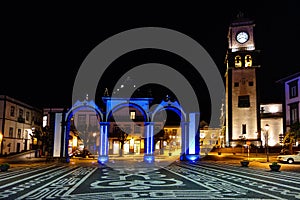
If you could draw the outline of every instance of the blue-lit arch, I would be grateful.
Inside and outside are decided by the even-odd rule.
[[[174,112],[180,117],[180,121],[182,122],[186,122],[186,115],[183,111],[183,110],[173,106],[166,106],[164,107],[163,107],[157,110],[153,113],[152,112],[152,116],[151,121],[154,121],[155,115],[160,112],[164,110],[169,110]]]
[[[71,125],[71,119],[76,112],[80,110],[91,110],[95,112],[100,118],[100,121],[104,120],[103,119],[103,115],[101,111],[95,103],[94,101],[83,100],[82,102],[78,101],[74,104],[70,110],[66,113],[64,121],[65,133],[65,152],[66,162],[70,162],[69,154],[68,154],[69,136]]]
[[[101,111],[96,104],[92,101],[88,101],[84,100],[83,102],[77,101],[72,107],[66,114],[65,120],[66,122],[70,120],[74,113],[80,110],[88,109],[94,111],[100,117],[100,121],[103,121],[103,115]]]

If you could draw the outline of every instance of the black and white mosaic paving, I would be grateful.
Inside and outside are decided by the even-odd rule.
[[[168,166],[160,167],[155,166],[150,168],[141,166],[137,168],[130,165],[118,168],[114,168],[107,166],[91,164],[89,165],[49,165],[37,166],[29,168],[20,168],[0,173],[0,199],[74,199],[78,200],[83,199],[190,199],[300,199],[300,174],[289,172],[272,173],[267,171],[247,168],[247,169],[235,166],[204,162],[194,163],[175,162]]]

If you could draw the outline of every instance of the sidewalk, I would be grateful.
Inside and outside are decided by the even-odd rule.
[[[256,153],[251,153],[248,158],[247,153],[236,153],[235,155],[232,153],[222,153],[219,156],[217,152],[211,152],[206,155],[201,155],[201,161],[210,162],[214,162],[228,164],[237,166],[241,166],[240,161],[249,159],[250,162],[248,168],[257,168],[266,170],[270,171],[269,165],[273,162],[277,162],[277,154],[269,153],[269,162],[267,162],[266,154],[262,153],[254,154]],[[0,157],[0,163],[7,163],[11,164],[11,167],[29,166],[45,164],[54,163],[64,163],[60,160],[47,162],[45,157],[34,157],[34,153],[26,153],[12,156],[4,157]],[[129,163],[130,161],[139,162],[143,162],[143,155],[126,155],[121,157],[116,155],[114,156],[109,156],[109,160],[111,163],[118,162],[124,162]],[[179,159],[178,155],[171,156],[163,155],[157,155],[154,160],[158,163],[170,163]],[[287,171],[300,172],[300,163],[294,164],[278,163],[282,165],[280,171]],[[70,162],[71,164],[84,163],[89,164],[87,163],[97,164],[97,158],[72,158]]]
[[[250,168],[263,169],[267,171],[270,171],[269,165],[273,162],[277,162],[277,153],[270,153],[269,156],[269,162],[267,162],[267,158],[266,154],[262,153],[254,154],[256,153],[251,153],[248,158],[248,157],[247,153],[241,154],[243,153],[237,153],[234,155],[231,153],[221,153],[221,155],[218,155],[217,152],[210,152],[209,154],[201,158],[201,160],[210,162],[214,162],[228,164],[237,166],[241,166],[240,161],[243,160],[247,160],[249,159],[250,162],[248,166]],[[300,174],[300,163],[291,164],[283,163],[277,163],[281,165],[280,171],[286,171],[299,172]]]
[[[31,166],[43,164],[43,163],[46,164],[46,158],[44,157],[35,157],[35,151],[30,151],[5,157],[0,157],[0,164],[3,163],[9,163],[11,168],[13,168],[25,166]]]

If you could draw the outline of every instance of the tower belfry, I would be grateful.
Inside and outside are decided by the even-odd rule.
[[[226,78],[226,145],[229,146],[236,145],[242,141],[258,141],[260,130],[259,97],[257,75],[258,70],[260,66],[259,63],[259,50],[256,51],[254,37],[254,29],[255,25],[253,19],[245,18],[242,13],[239,13],[236,19],[230,23],[227,37],[228,39],[228,47],[225,59],[226,68],[227,68],[225,76]]]

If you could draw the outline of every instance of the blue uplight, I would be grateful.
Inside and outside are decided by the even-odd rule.
[[[152,155],[148,155],[150,156],[145,155],[144,157],[144,161],[148,163],[153,163],[154,161],[154,156]]]
[[[199,160],[200,158],[200,156],[198,155],[186,155],[186,160],[189,161],[194,162]]]
[[[99,164],[103,164],[107,162],[108,160],[108,156],[99,156],[98,158],[98,162]]]

